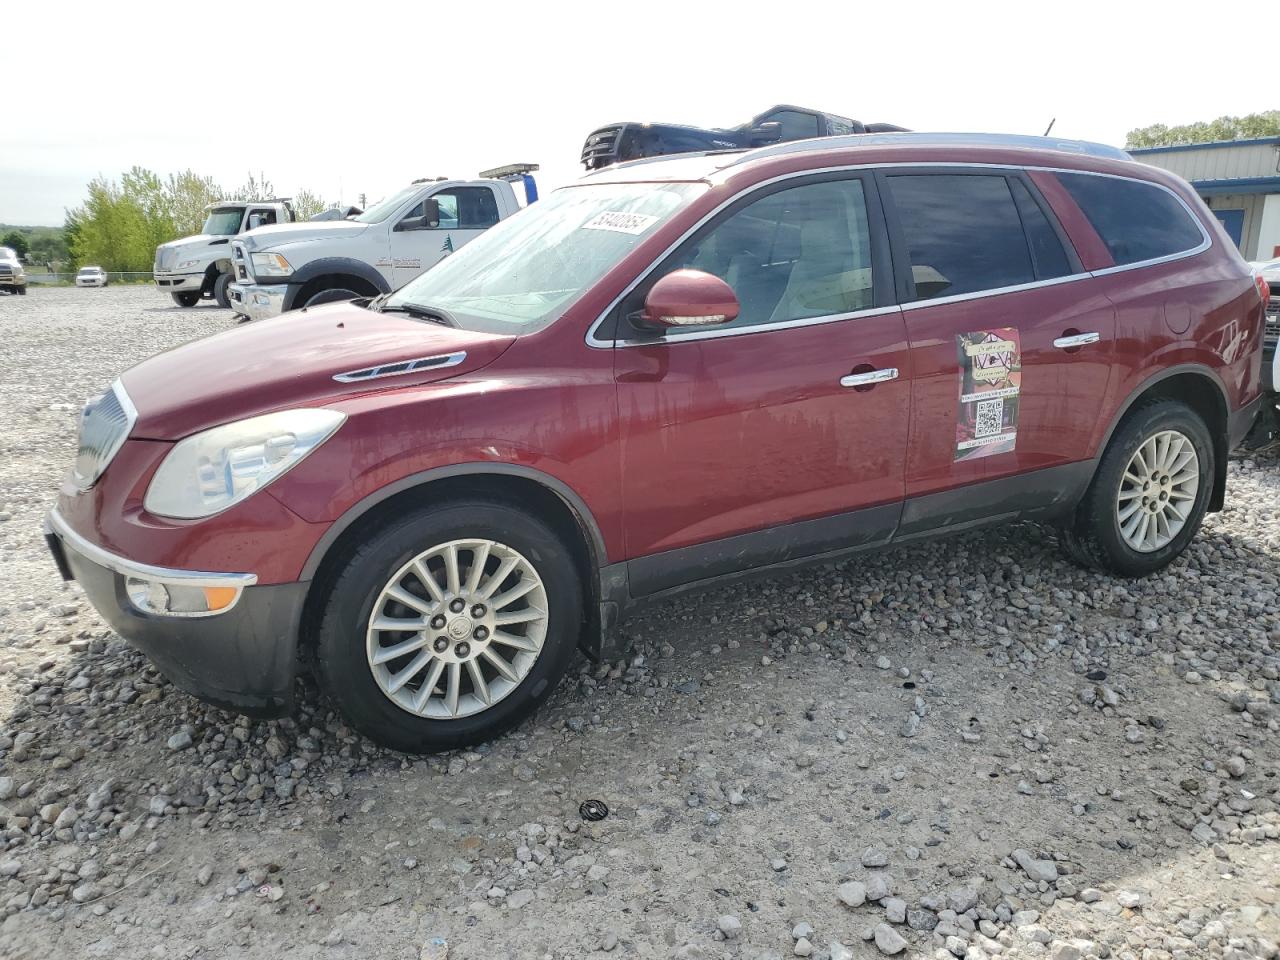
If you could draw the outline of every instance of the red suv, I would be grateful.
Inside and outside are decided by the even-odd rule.
[[[378,742],[420,752],[472,744],[514,725],[548,696],[579,647],[591,656],[613,656],[619,619],[639,602],[753,573],[1015,519],[1054,522],[1075,560],[1126,577],[1156,572],[1182,553],[1207,512],[1223,507],[1227,455],[1258,411],[1264,309],[1257,284],[1229,239],[1186,183],[1110,148],[1029,138],[894,134],[784,144],[757,150],[632,162],[596,173],[504,221],[392,295],[302,311],[191,343],[138,364],[84,410],[78,457],[47,523],[55,557],[109,622],[185,690],[248,714],[288,711],[299,664],[307,663],[352,723]]]

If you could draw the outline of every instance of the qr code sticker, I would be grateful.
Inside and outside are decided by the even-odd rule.
[[[992,400],[978,401],[976,406],[975,438],[981,438],[992,436],[1000,433],[1003,425],[1003,414],[1004,398],[997,398]]]

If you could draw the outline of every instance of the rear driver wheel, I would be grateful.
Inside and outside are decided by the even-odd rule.
[[[318,670],[324,687],[356,729],[382,744],[406,752],[434,752],[472,745],[503,733],[531,714],[551,693],[574,655],[582,618],[582,587],[566,547],[545,524],[511,505],[471,500],[422,508],[382,528],[352,555],[328,591],[329,601],[322,618],[317,651]]]
[[[1181,401],[1156,399],[1130,414],[1117,429],[1101,459],[1095,478],[1076,512],[1075,522],[1063,532],[1064,547],[1077,563],[1127,576],[1140,576],[1160,570],[1182,553],[1199,528],[1206,511],[1214,479],[1214,452],[1211,438],[1202,418]]]

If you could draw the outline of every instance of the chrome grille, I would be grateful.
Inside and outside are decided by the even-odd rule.
[[[0,263],[0,276],[13,276],[13,268],[8,264]]]
[[[127,438],[137,418],[136,410],[120,382],[116,381],[108,391],[88,402],[81,414],[78,451],[73,468],[73,480],[80,489],[88,489],[103,473]]]

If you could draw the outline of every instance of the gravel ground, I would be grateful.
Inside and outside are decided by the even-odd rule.
[[[1051,532],[1031,524],[957,538],[659,605],[627,626],[638,646],[626,664],[581,665],[533,722],[483,749],[417,760],[381,751],[346,727],[310,687],[293,719],[257,722],[204,706],[176,690],[108,630],[73,585],[62,585],[44,551],[39,522],[72,455],[75,413],[84,399],[142,356],[234,324],[227,310],[178,310],[149,288],[103,290],[34,289],[26,299],[0,297],[5,418],[0,465],[0,839],[0,957],[572,958],[615,956],[717,958],[933,956],[1086,958],[1277,957],[1280,920],[1280,459],[1264,456],[1232,462],[1227,506],[1165,575],[1133,583],[1081,571],[1060,559]],[[608,817],[587,823],[578,809],[587,798],[606,801]]]

